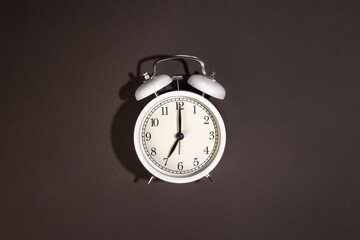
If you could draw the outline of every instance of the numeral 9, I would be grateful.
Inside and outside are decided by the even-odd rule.
[[[145,139],[146,141],[150,141],[151,139],[151,133],[149,132],[148,131],[145,135]]]

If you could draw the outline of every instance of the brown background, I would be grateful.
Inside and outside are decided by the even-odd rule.
[[[29,1],[1,3],[1,29],[0,142],[0,239],[360,239],[359,152],[360,4],[356,1],[178,1]],[[158,181],[147,186],[147,173],[138,163],[133,147],[132,133],[137,115],[148,99],[136,103],[134,97],[135,90],[142,82],[139,76],[146,71],[151,72],[154,59],[162,54],[191,54],[204,59],[208,71],[217,71],[217,80],[228,90],[225,101],[214,100],[224,118],[228,132],[228,142],[222,161],[212,173],[214,184],[205,179],[197,183],[178,185]],[[161,72],[184,73],[184,65],[175,61],[161,65]],[[188,67],[191,74],[199,70],[199,66],[191,63]]]

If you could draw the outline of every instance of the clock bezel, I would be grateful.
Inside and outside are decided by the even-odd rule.
[[[150,101],[143,109],[140,113],[138,117],[135,125],[134,134],[134,143],[136,152],[139,159],[144,167],[154,176],[162,180],[173,183],[187,183],[195,181],[200,179],[204,177],[212,171],[216,167],[220,160],[222,156],[225,149],[226,139],[226,131],[224,122],[219,112],[215,106],[208,100],[204,97],[198,94],[192,92],[179,90],[180,91],[174,91],[168,92],[158,96]],[[151,165],[147,157],[143,152],[141,145],[141,139],[140,135],[142,127],[142,124],[148,113],[148,112],[160,102],[167,98],[171,98],[172,97],[185,97],[192,98],[201,103],[209,109],[212,113],[218,124],[219,130],[220,135],[219,144],[216,154],[213,159],[208,165],[196,172],[190,175],[176,177],[167,175],[159,171]]]

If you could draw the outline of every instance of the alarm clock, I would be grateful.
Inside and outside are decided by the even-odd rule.
[[[152,175],[148,183],[150,183],[156,178],[172,183],[185,183],[194,182],[206,176],[212,183],[213,180],[209,173],[217,166],[224,152],[226,141],[226,131],[223,119],[216,107],[205,97],[209,96],[219,99],[225,99],[225,89],[214,78],[214,72],[209,77],[206,73],[204,62],[197,57],[186,55],[176,55],[159,59],[154,63],[152,76],[146,73],[144,75],[145,81],[136,89],[135,96],[138,101],[154,94],[155,98],[148,103],[139,114],[134,128],[134,144],[137,155],[142,164]],[[178,81],[182,80],[182,76],[155,75],[158,63],[175,59],[192,60],[199,62],[201,66],[201,74],[196,74],[189,77],[187,83],[201,92],[181,90]],[[177,88],[161,94],[157,93],[173,82],[177,80]]]

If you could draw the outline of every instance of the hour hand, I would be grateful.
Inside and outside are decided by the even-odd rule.
[[[169,158],[171,156],[175,149],[179,141],[179,138],[177,138],[170,151],[168,156],[166,157]]]

